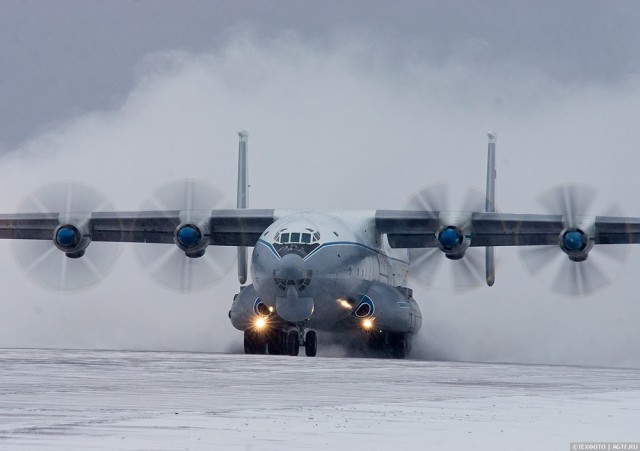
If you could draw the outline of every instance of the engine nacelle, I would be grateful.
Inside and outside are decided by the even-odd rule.
[[[270,318],[274,312],[274,305],[269,305],[261,300],[253,285],[249,285],[245,287],[242,287],[240,292],[234,298],[233,303],[229,312],[229,317],[233,326],[237,329],[243,331],[255,326],[256,322],[259,318],[266,319]]]
[[[422,321],[422,316],[419,308],[415,300],[413,299],[411,290],[404,288],[397,288],[377,282],[372,284],[367,293],[362,295],[359,302],[353,310],[352,315],[359,319],[372,321],[373,326],[384,330],[390,330],[398,332],[404,332],[417,333],[421,327]]]
[[[465,236],[465,232],[457,226],[446,226],[439,230],[436,235],[436,241],[439,249],[444,252],[446,257],[453,260],[457,260],[463,257],[466,250],[470,245],[470,240]]]
[[[569,259],[575,262],[580,262],[585,261],[594,245],[594,241],[588,231],[577,227],[567,227],[559,234],[559,245],[563,252],[569,256]]]
[[[471,215],[446,214],[442,214],[440,220],[442,225],[436,233],[436,242],[439,249],[444,252],[446,257],[453,260],[461,259],[470,245],[470,233]]]
[[[186,211],[180,213],[181,224],[176,229],[174,233],[174,241],[177,247],[183,251],[187,257],[194,258],[202,257],[205,253],[207,246],[211,243],[210,230],[210,212],[200,213]]]
[[[82,257],[91,241],[90,219],[90,215],[79,216],[65,215],[61,214],[59,218],[59,224],[54,231],[53,236],[54,245],[60,250],[64,252],[67,257],[72,258],[77,258]]]
[[[361,299],[359,304],[353,309],[352,315],[358,318],[370,318],[374,316],[375,310],[375,305],[369,296],[363,295]]]

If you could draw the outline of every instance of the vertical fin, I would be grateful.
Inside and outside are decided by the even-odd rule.
[[[485,212],[495,212],[495,193],[496,173],[495,150],[497,135],[496,133],[490,131],[488,134],[488,146],[487,169],[486,201],[485,208]],[[485,249],[486,281],[489,287],[493,285],[495,281],[495,267],[494,252],[495,250],[493,246],[487,246]]]
[[[242,209],[247,208],[248,200],[248,193],[247,146],[248,134],[245,130],[238,131],[239,139],[238,176],[237,197],[237,208]],[[247,248],[244,246],[237,246],[238,279],[241,285],[245,284],[247,280]]]

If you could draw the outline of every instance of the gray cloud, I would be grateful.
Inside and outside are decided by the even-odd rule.
[[[361,34],[377,44],[372,59],[384,55],[384,63],[392,65],[411,59],[444,65],[451,60],[475,60],[477,66],[486,70],[495,64],[508,64],[538,72],[564,85],[579,83],[617,83],[639,72],[640,60],[636,47],[639,37],[640,6],[634,1],[601,2],[572,0],[560,3],[552,1],[483,1],[447,2],[406,0],[393,2],[374,0],[365,4],[357,0],[326,2],[290,0],[271,2],[252,0],[240,2],[194,0],[178,3],[169,0],[125,2],[62,0],[58,2],[7,0],[0,3],[0,56],[3,68],[0,78],[0,150],[11,150],[37,130],[89,111],[116,108],[126,97],[132,83],[131,69],[145,54],[173,49],[191,52],[206,52],[234,40],[236,29],[251,26],[257,39],[270,40],[286,31],[292,31],[314,46],[342,45],[342,36]]]

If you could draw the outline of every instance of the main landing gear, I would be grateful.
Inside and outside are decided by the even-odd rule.
[[[309,357],[314,357],[317,353],[317,335],[315,331],[301,327],[297,329],[289,329],[288,331],[276,330],[260,330],[248,329],[244,331],[244,350],[246,354],[259,354],[284,355],[297,356],[300,351],[300,347],[304,345],[305,355]]]
[[[304,344],[305,346],[305,350],[306,356],[311,357],[316,356],[317,350],[317,335],[315,331],[309,330],[306,335]]]
[[[244,350],[246,354],[265,354],[267,351],[267,346],[266,337],[262,334],[256,331],[252,330],[244,330]]]
[[[395,359],[405,359],[409,351],[409,341],[406,333],[387,332],[385,333],[372,333],[367,337],[366,346],[373,355],[390,356]]]
[[[406,333],[387,333],[387,340],[392,358],[399,359],[404,359],[407,354],[409,349],[407,337]]]

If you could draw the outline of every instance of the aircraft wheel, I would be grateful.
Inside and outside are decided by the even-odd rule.
[[[396,359],[405,359],[408,349],[407,339],[406,334],[402,333],[389,333],[388,339],[389,345],[391,349],[391,356]]]
[[[298,333],[295,329],[288,332],[287,339],[287,351],[290,356],[297,356],[299,353],[299,342]]]
[[[246,354],[266,354],[266,340],[261,335],[257,334],[253,331],[249,330],[244,330],[244,350]]]
[[[315,331],[311,330],[307,332],[305,340],[305,350],[306,356],[311,357],[316,356],[317,350],[317,335]]]
[[[381,333],[372,333],[367,336],[366,343],[369,349],[375,351],[381,351],[384,347],[384,335]]]
[[[267,347],[269,354],[276,355],[286,354],[286,342],[287,336],[284,332],[280,331],[274,331],[270,336],[267,343]]]

